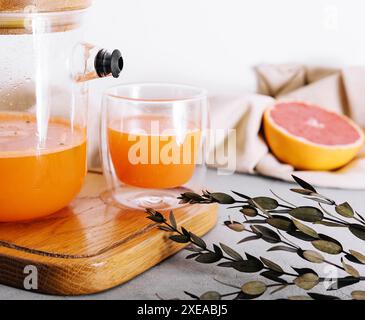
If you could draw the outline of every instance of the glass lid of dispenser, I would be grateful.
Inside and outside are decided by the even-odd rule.
[[[8,1],[0,1],[0,12],[24,12],[25,9],[32,7],[38,12],[51,12],[64,11],[84,9],[90,6],[92,1],[90,0],[30,0],[12,0]]]
[[[52,1],[48,0],[16,0],[12,1],[0,1],[0,35],[22,34],[33,33],[35,32],[34,22],[37,17],[37,30],[42,23],[41,21],[43,15],[47,15],[42,30],[42,32],[60,32],[74,29],[80,27],[80,20],[70,13],[84,10],[90,6],[92,2],[91,0],[74,0],[70,1],[62,0],[56,0]],[[67,12],[70,14],[62,14]]]

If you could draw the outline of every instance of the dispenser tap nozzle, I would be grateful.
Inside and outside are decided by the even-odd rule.
[[[123,68],[124,64],[122,56],[120,51],[116,49],[112,53],[105,49],[101,49],[97,54],[95,58],[95,64],[94,62],[95,69],[99,77],[103,77],[107,76],[111,74],[114,78],[118,78]]]
[[[118,78],[123,68],[124,64],[121,52],[117,49],[112,51],[87,43],[80,43],[75,48],[73,53],[71,69],[72,76],[76,82],[82,82],[104,77],[111,76]]]

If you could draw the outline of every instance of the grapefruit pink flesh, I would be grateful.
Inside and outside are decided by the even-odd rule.
[[[266,140],[275,156],[280,160],[293,166],[298,169],[311,170],[330,170],[338,168],[346,164],[354,158],[363,144],[364,139],[362,130],[349,119],[341,115],[326,110],[320,107],[301,102],[279,102],[267,109],[264,116],[264,127]]]
[[[339,115],[314,106],[302,103],[278,103],[270,113],[271,117],[276,124],[287,131],[294,136],[301,137],[313,143],[325,145],[347,145],[356,142],[360,137],[359,132],[347,121]]]

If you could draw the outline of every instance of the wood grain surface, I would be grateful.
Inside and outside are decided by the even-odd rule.
[[[145,212],[115,206],[112,202],[108,203],[109,195],[105,190],[105,184],[103,176],[99,174],[88,174],[85,186],[78,198],[68,207],[55,214],[45,218],[31,222],[17,223],[0,223],[0,283],[23,289],[25,276],[24,268],[29,265],[37,267],[38,273],[38,288],[35,292],[58,295],[78,295],[95,293],[111,288],[129,280],[182,249],[184,245],[177,244],[168,239],[168,234],[157,229],[155,223],[147,219]],[[196,205],[184,207],[174,211],[178,223],[200,236],[206,233],[217,223],[217,207],[213,205]]]
[[[0,12],[23,12],[26,8],[31,6],[38,12],[45,12],[64,11],[84,9],[90,6],[93,0],[0,0]]]

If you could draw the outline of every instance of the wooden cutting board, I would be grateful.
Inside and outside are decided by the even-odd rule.
[[[118,207],[109,202],[109,194],[105,189],[104,177],[99,174],[88,174],[84,188],[79,196],[70,206],[51,216],[31,222],[17,223],[0,223],[0,283],[25,290],[24,284],[29,282],[29,275],[33,276],[31,282],[34,287],[34,270],[37,274],[38,288],[30,291],[58,295],[79,295],[99,292],[126,282],[182,249],[185,245],[177,244],[168,239],[168,234],[157,229],[155,223],[146,218],[146,212]],[[206,233],[217,223],[217,207],[213,205],[189,205],[174,211],[177,223],[200,236]]]

